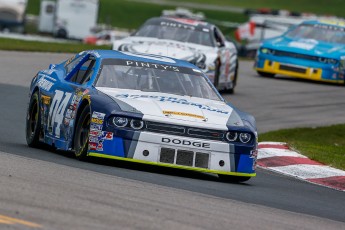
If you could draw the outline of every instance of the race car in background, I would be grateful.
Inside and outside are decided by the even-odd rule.
[[[87,36],[83,39],[83,43],[87,44],[96,45],[111,45],[116,38],[116,32],[112,30],[104,30],[97,33]]]
[[[158,18],[152,18],[148,20],[132,35],[124,39],[115,41],[112,46],[114,50],[142,53],[147,53],[166,56],[187,61],[199,67],[210,79],[217,89],[222,90],[228,93],[233,93],[236,85],[238,70],[238,60],[236,47],[232,42],[226,41],[223,34],[215,25],[205,22],[192,19],[168,17],[160,17]]]
[[[325,82],[330,82],[334,83],[345,84],[345,21],[339,20],[315,20],[313,21],[306,21],[292,28],[281,36],[270,39],[264,41],[258,51],[254,67],[259,75],[264,76],[272,77],[277,74],[282,75]]]
[[[40,147],[43,142],[62,150],[73,150],[78,159],[84,159],[89,156],[136,162],[147,164],[218,174],[225,179],[240,182],[248,180],[255,175],[255,166],[257,154],[257,134],[254,118],[250,115],[240,111],[225,101],[200,69],[187,62],[160,56],[125,53],[111,50],[82,52],[59,64],[51,65],[49,69],[39,71],[32,81],[30,88],[30,97],[26,119],[26,136],[27,144],[32,147]]]

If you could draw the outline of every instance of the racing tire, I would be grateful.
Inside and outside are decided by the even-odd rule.
[[[61,28],[56,32],[56,33],[55,37],[58,38],[66,39],[68,35],[66,30]]]
[[[241,176],[232,176],[228,175],[218,174],[219,179],[224,182],[236,183],[240,183],[248,181],[248,180],[252,178],[251,177]]]
[[[41,130],[41,114],[39,100],[38,92],[37,91],[31,96],[30,100],[26,118],[26,140],[29,147],[40,147],[40,143],[39,138]]]
[[[273,78],[275,75],[276,74],[270,73],[269,73],[261,71],[257,71],[257,72],[260,76],[265,77]]]
[[[73,138],[74,143],[74,147],[75,153],[76,158],[80,160],[85,160],[87,157],[88,148],[89,140],[89,134],[91,117],[90,110],[90,106],[88,105],[83,108],[83,109],[78,119],[74,135],[74,140]]]

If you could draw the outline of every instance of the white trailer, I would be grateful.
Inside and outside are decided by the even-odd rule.
[[[11,31],[22,32],[24,31],[25,15],[26,8],[27,4],[27,0],[0,0],[0,31]]]
[[[75,39],[82,39],[91,33],[91,29],[96,26],[98,16],[99,4],[99,0],[58,0],[54,1],[50,0],[42,0],[41,3],[39,30],[40,32],[44,32],[53,33],[57,37]]]

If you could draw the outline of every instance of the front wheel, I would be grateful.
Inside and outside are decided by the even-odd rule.
[[[258,74],[263,77],[274,77],[275,75],[276,74],[270,73],[269,73],[261,71],[257,71]]]
[[[39,138],[41,126],[41,119],[40,108],[38,92],[35,92],[31,97],[27,113],[26,122],[26,139],[28,146],[33,147],[39,147],[40,145]]]
[[[89,133],[91,116],[90,115],[90,106],[88,105],[83,108],[83,109],[77,123],[74,136],[74,146],[76,158],[80,160],[85,160],[87,156],[88,147],[89,139]]]
[[[221,181],[233,183],[241,183],[249,180],[252,177],[240,176],[232,176],[228,175],[218,174],[218,176]]]

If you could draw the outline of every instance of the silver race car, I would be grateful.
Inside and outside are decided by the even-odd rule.
[[[209,78],[218,90],[223,90],[227,93],[233,93],[236,85],[238,65],[238,60],[236,47],[233,43],[226,41],[221,31],[214,25],[206,22],[190,19],[178,18],[160,17],[150,19],[143,24],[139,30],[130,36],[121,40],[114,41],[113,46],[113,50],[125,51],[137,53],[146,53],[167,56],[174,58],[185,60],[199,67]]]

